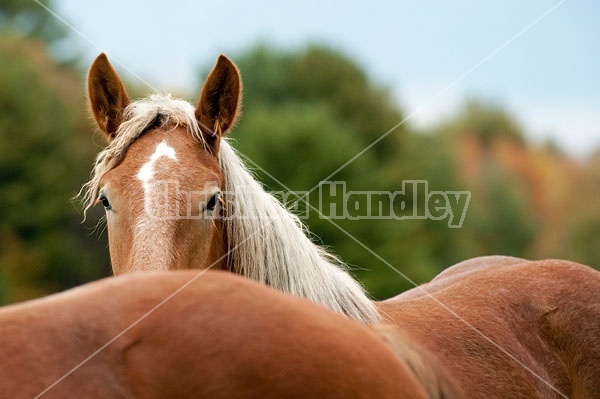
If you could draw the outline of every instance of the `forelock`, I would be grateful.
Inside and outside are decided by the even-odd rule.
[[[195,109],[190,103],[184,100],[172,98],[170,94],[154,94],[149,97],[131,102],[124,111],[124,121],[119,127],[116,133],[116,137],[109,143],[107,147],[98,154],[91,175],[91,179],[83,186],[78,195],[84,204],[84,219],[87,211],[95,202],[97,197],[100,183],[103,176],[121,163],[127,151],[134,141],[150,128],[169,124],[173,125],[173,129],[179,127],[186,127],[192,136],[202,144],[206,145],[194,113]]]

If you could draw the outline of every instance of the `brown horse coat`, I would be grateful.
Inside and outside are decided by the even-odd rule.
[[[22,304],[9,306],[0,310],[0,366],[0,398],[34,398],[74,368],[75,370],[39,397],[44,398],[269,398],[426,398],[425,390],[405,362],[400,361],[373,330],[301,298],[294,298],[230,273],[208,271],[162,304],[164,300],[195,277],[198,272],[174,272],[137,273],[92,283],[70,291]],[[79,367],[80,363],[105,345],[103,349]]]
[[[378,303],[378,307],[387,320],[402,329],[413,341],[435,353],[439,366],[446,371],[450,379],[472,398],[600,398],[600,272],[574,262],[551,260],[534,262],[505,257],[471,259],[451,268],[431,282],[400,295],[393,299]]]

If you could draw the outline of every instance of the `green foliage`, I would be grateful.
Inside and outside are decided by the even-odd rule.
[[[568,258],[591,266],[600,269],[600,151],[588,161],[585,172],[580,181],[576,182],[579,189],[572,192],[565,207],[568,218],[564,243],[560,256],[564,256]]]
[[[346,261],[375,298],[390,297],[421,282],[427,281],[446,267],[470,257],[491,254],[527,256],[535,246],[543,210],[533,209],[531,185],[538,177],[523,132],[508,112],[493,104],[471,101],[449,122],[429,132],[413,132],[405,124],[359,156],[355,156],[402,120],[402,113],[384,89],[376,85],[355,62],[329,48],[314,46],[287,54],[262,45],[235,58],[241,70],[245,87],[244,116],[233,134],[238,149],[247,156],[259,179],[270,189],[287,195],[280,182],[293,191],[309,191],[310,208],[298,207],[312,233]],[[88,225],[80,225],[81,213],[69,201],[87,177],[96,151],[89,138],[93,127],[86,117],[82,75],[67,65],[55,62],[48,56],[46,44],[5,34],[0,43],[0,199],[0,303],[20,300],[69,287],[109,274],[108,252],[104,236],[98,241]],[[471,191],[471,200],[462,228],[449,229],[447,219],[360,220],[344,219],[326,220],[317,213],[333,204],[340,210],[346,203],[337,191],[321,199],[318,187],[322,179],[346,183],[346,190],[401,192],[405,180],[427,180],[428,191]],[[560,250],[568,257],[597,265],[600,259],[593,241],[599,227],[597,215],[599,193],[591,188],[581,201],[587,203],[555,229],[567,226]],[[398,201],[388,205],[397,215],[424,214],[431,206],[426,191],[407,187],[403,195],[406,207],[402,209]],[[21,3],[7,2],[0,9],[0,19],[29,12],[20,10]],[[598,187],[600,162],[579,183],[587,187]],[[379,203],[369,203],[364,196],[347,206],[357,205],[360,212],[377,212]],[[506,158],[506,148],[521,158]],[[551,156],[562,157],[556,150]]]
[[[346,137],[356,139],[363,147],[370,144],[403,118],[387,91],[374,85],[365,74],[354,62],[331,49],[324,47],[312,46],[296,53],[276,53],[266,47],[261,46],[235,59],[242,71],[245,90],[244,106],[247,114],[251,113],[256,105],[267,106],[309,103],[319,107],[325,107],[342,129],[358,132],[354,137],[350,132]],[[403,129],[398,129],[398,132],[376,145],[373,151],[378,155],[396,156],[395,151],[401,143]]]
[[[416,180],[427,181],[427,191],[460,191],[469,189],[460,180],[457,171],[455,155],[453,151],[453,143],[449,136],[434,132],[427,133],[414,133],[409,136],[405,150],[399,154],[398,159],[387,168],[401,168],[402,173],[391,175],[393,187],[399,188],[404,180]],[[413,254],[412,264],[417,265],[414,272],[415,280],[422,282],[430,280],[444,268],[464,259],[465,254],[458,242],[463,228],[449,228],[447,220],[420,219],[422,220],[406,220],[396,225],[400,236],[400,242],[405,242],[403,252]],[[410,208],[414,209],[421,215],[425,213],[425,206],[430,205],[423,191],[417,191],[417,203],[410,203]],[[467,211],[465,224],[471,217],[470,209]]]
[[[463,178],[463,185],[472,192],[472,199],[469,209],[469,216],[460,232],[458,246],[464,249],[462,253],[468,257],[498,254],[527,257],[538,232],[538,221],[536,216],[531,210],[529,187],[523,176],[511,169],[515,160],[503,160],[498,155],[498,146],[510,145],[510,153],[517,157],[520,152],[527,153],[524,134],[512,116],[505,110],[497,105],[484,101],[468,100],[461,112],[452,120],[441,127],[441,131],[457,145],[457,155],[467,165],[464,172],[472,175],[470,179]],[[461,140],[466,139],[475,145],[476,159],[468,159],[474,155],[463,154],[467,150]]]
[[[13,34],[40,39],[48,43],[53,43],[64,38],[67,34],[67,30],[63,23],[54,17],[44,8],[34,1],[12,0],[3,0],[0,3],[0,34]],[[49,1],[42,1],[40,2],[50,9],[53,8],[53,2]]]
[[[584,220],[577,220],[570,232],[569,239],[567,243],[569,251],[568,255],[570,259],[600,269],[600,214],[588,214]]]
[[[469,100],[466,103],[460,115],[450,128],[450,130],[458,130],[459,133],[471,133],[476,135],[484,145],[488,145],[500,137],[507,138],[521,144],[525,142],[523,133],[515,120],[501,107],[495,104],[482,101]]]
[[[536,219],[528,210],[528,206],[525,187],[518,187],[518,178],[507,173],[499,165],[491,163],[482,170],[482,178],[485,183],[483,189],[478,189],[470,210],[470,218],[465,227],[469,235],[467,241],[471,256],[480,256],[494,254],[525,257],[535,237],[536,229]]]
[[[501,253],[524,256],[535,235],[535,220],[529,215],[526,191],[514,183],[514,177],[499,163],[490,158],[489,167],[477,172],[482,183],[472,186],[459,174],[458,161],[462,155],[459,140],[464,134],[471,134],[486,149],[501,137],[519,144],[523,142],[523,135],[516,122],[503,110],[495,105],[471,101],[454,120],[437,131],[426,134],[412,133],[403,126],[327,180],[346,182],[346,190],[401,191],[405,180],[427,180],[428,191],[472,191],[472,201],[462,228],[450,229],[447,220],[414,219],[394,220],[359,220],[337,219],[332,222],[321,217],[311,208],[306,222],[310,230],[354,268],[356,274],[377,298],[389,297],[413,286],[409,279],[419,283],[429,280],[443,269],[470,256]],[[257,175],[273,191],[285,190],[278,181],[295,191],[310,190],[399,122],[401,113],[384,90],[374,85],[355,63],[330,49],[314,46],[295,53],[277,53],[263,45],[237,58],[245,84],[245,115],[233,135],[238,141],[238,147],[257,167]],[[425,189],[414,193],[407,186],[406,210],[397,214],[424,214],[429,204]],[[319,209],[319,191],[314,189],[309,197],[312,206]],[[338,209],[343,206],[343,200],[336,195],[333,200]],[[361,199],[360,210],[367,209],[366,199]],[[368,249],[361,246],[352,237],[361,241]],[[391,267],[380,259],[377,255],[391,263]]]
[[[257,170],[258,175],[272,190],[283,190],[269,174],[293,190],[312,190],[324,179],[358,154],[402,119],[401,113],[384,90],[376,86],[354,62],[327,48],[313,46],[293,54],[275,53],[267,48],[260,47],[236,59],[242,72],[246,92],[244,118],[234,133],[241,151],[268,173]],[[306,221],[311,231],[353,267],[356,274],[377,298],[388,297],[413,286],[406,277],[419,282],[428,280],[449,264],[461,260],[461,251],[456,245],[455,230],[449,230],[445,221],[418,220],[359,220],[337,219],[332,222],[323,218],[313,209],[309,209],[310,217]],[[459,187],[452,154],[448,150],[448,139],[411,133],[402,126],[327,180],[345,182],[347,190],[396,192],[403,189],[403,180],[429,180],[431,190],[455,190]],[[309,195],[311,205],[320,210],[318,188]],[[416,204],[408,201],[407,208],[422,207],[426,200],[420,193]],[[343,199],[336,195],[334,202],[338,209],[343,206]],[[391,262],[391,267],[379,259],[378,255]],[[361,211],[368,206],[362,197]],[[363,248],[352,237],[361,241],[368,249]]]
[[[93,156],[86,133],[90,129],[82,108],[81,80],[78,75],[64,67],[56,66],[48,56],[42,44],[5,35],[0,45],[0,170],[0,215],[0,263],[3,278],[9,280],[4,286],[5,297],[0,300],[12,301],[76,285],[105,273],[107,268],[98,268],[98,260],[106,260],[105,255],[100,256],[88,229],[79,223],[81,217],[69,200],[88,173]]]

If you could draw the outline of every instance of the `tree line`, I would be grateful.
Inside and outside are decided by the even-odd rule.
[[[426,181],[428,190],[440,192],[470,192],[470,199],[461,228],[449,228],[448,221],[429,218],[328,220],[315,212],[307,212],[306,223],[317,240],[342,257],[375,298],[386,298],[429,279],[450,265],[475,256],[499,254],[531,258],[563,257],[598,267],[600,263],[600,156],[583,161],[570,158],[551,143],[534,147],[515,119],[499,105],[481,100],[467,100],[460,112],[434,128],[421,132],[406,122],[332,176],[334,172],[402,120],[404,113],[385,88],[373,82],[359,64],[340,52],[323,45],[312,45],[292,52],[260,45],[231,56],[240,68],[244,84],[244,115],[231,135],[260,180],[272,191],[308,191],[319,187],[322,180],[344,182],[347,191],[403,192],[402,201],[389,203],[396,214],[426,214],[431,206],[427,191],[404,183],[408,181]],[[49,24],[26,32],[13,22],[0,30],[0,303],[9,303],[57,291],[110,274],[106,234],[101,221],[102,211],[97,209],[88,222],[82,223],[81,208],[70,200],[87,179],[95,154],[103,143],[91,134],[94,128],[87,114],[84,85],[85,68],[75,60],[67,62],[51,54],[52,44],[61,37]],[[380,205],[365,196],[355,198],[357,209],[365,210]],[[319,210],[319,195],[308,195],[309,203]],[[332,196],[332,205],[343,207],[343,196]],[[6,8],[0,12],[0,21],[11,20]],[[209,61],[197,76],[206,76]],[[139,85],[131,92],[144,93]]]

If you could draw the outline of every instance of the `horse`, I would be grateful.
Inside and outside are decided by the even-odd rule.
[[[471,259],[449,268],[429,283],[384,301],[372,301],[359,283],[350,276],[343,262],[312,241],[301,222],[257,182],[226,137],[239,117],[242,84],[239,71],[232,61],[221,54],[207,78],[195,107],[185,101],[158,94],[134,102],[130,99],[121,80],[105,55],[101,53],[91,66],[88,77],[88,95],[93,116],[107,141],[107,147],[99,153],[90,180],[82,189],[85,209],[101,202],[106,211],[111,262],[115,274],[145,270],[220,269],[244,276],[283,292],[308,299],[363,324],[389,323],[407,337],[409,342],[430,352],[468,397],[503,398],[537,397],[541,398],[600,397],[600,273],[590,267],[563,260],[534,261],[500,256]]]
[[[100,399],[137,398],[209,398],[213,399],[248,398],[400,398],[423,399],[458,398],[441,372],[433,373],[437,366],[429,363],[427,354],[415,351],[394,352],[384,337],[388,331],[362,325],[302,298],[289,296],[245,278],[224,271],[186,271],[135,273],[94,282],[65,292],[0,309],[0,327],[3,343],[0,347],[0,396],[18,399],[75,397]]]

